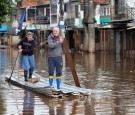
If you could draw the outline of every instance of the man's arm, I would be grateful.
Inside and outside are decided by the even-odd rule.
[[[52,39],[48,37],[48,47],[51,48],[55,48],[62,44],[62,42],[60,41],[53,42],[53,39]]]
[[[22,39],[17,45],[17,48],[21,49],[23,41]]]
[[[42,46],[48,43],[48,40],[43,41],[45,42],[41,42],[39,46]]]

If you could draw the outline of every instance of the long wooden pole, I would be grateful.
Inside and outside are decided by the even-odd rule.
[[[65,53],[70,67],[73,77],[75,84],[77,87],[81,87],[80,84],[78,77],[76,72],[75,67],[71,54],[69,50],[69,47],[66,39],[65,38],[63,44]]]
[[[8,80],[9,83],[11,80],[12,75],[16,64],[16,62],[18,58],[19,52],[18,52],[16,57],[15,62],[13,66],[13,68],[10,76]]]

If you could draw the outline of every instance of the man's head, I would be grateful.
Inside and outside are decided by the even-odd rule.
[[[59,28],[58,27],[54,27],[53,30],[53,34],[54,36],[58,36],[59,34]]]
[[[27,35],[27,40],[29,41],[33,40],[33,33],[32,32],[28,32]]]

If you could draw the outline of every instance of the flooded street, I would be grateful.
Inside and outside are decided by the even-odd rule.
[[[17,54],[17,50],[12,48],[8,49],[0,49],[0,115],[58,115],[135,115],[135,63],[135,59],[128,58],[124,58],[117,55],[116,56],[107,54],[100,53],[92,54],[85,54],[77,53],[73,55],[73,59],[76,65],[76,69],[81,85],[81,87],[85,88],[90,89],[92,94],[88,98],[84,99],[54,99],[41,95],[37,94],[9,84],[5,80],[5,76],[10,74],[12,70]],[[35,53],[36,67],[35,71],[42,76],[47,78],[48,69],[47,64],[47,50],[36,50]],[[66,57],[63,54],[63,71],[62,82],[71,85],[75,85],[72,76]],[[19,55],[15,68],[14,72],[17,72],[21,67],[21,55]]]

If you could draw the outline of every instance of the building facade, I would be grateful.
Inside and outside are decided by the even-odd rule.
[[[66,38],[67,38],[69,43],[70,49],[75,49],[80,50],[81,46],[83,46],[85,38],[84,35],[84,24],[85,18],[84,14],[88,12],[88,10],[85,11],[86,6],[87,8],[90,6],[86,5],[87,0],[64,0],[64,6],[63,10],[64,14],[64,18],[62,22],[61,23],[60,16],[60,3],[56,0],[51,0],[50,2],[47,0],[30,0],[32,1],[23,0],[22,3],[21,9],[18,13],[18,20],[21,21],[21,16],[22,18],[23,12],[22,12],[25,8],[26,14],[24,24],[26,24],[28,29],[32,28],[33,29],[48,29],[52,27],[59,26],[65,27],[66,34]],[[102,51],[120,54],[122,49],[121,30],[126,29],[131,26],[133,26],[135,17],[135,10],[134,6],[135,0],[94,0],[94,12],[95,17],[93,17],[95,21],[95,27],[96,29],[95,34],[96,50],[100,50]]]

